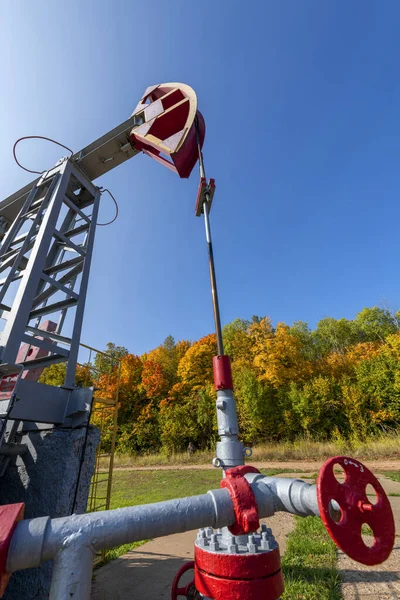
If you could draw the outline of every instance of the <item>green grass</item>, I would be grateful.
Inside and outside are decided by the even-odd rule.
[[[281,600],[342,600],[340,589],[340,577],[336,567],[336,547],[328,535],[320,519],[315,517],[300,518],[296,517],[296,529],[288,537],[286,553],[283,558],[282,563],[285,580],[285,591]]]
[[[383,471],[382,474],[396,482],[400,482],[400,471]]]
[[[119,471],[115,471],[113,475],[113,484],[111,500],[111,508],[117,508],[126,506],[146,504],[160,501],[206,493],[210,489],[219,488],[221,477],[221,469],[196,469],[195,471],[185,470]],[[277,475],[289,470],[283,469],[261,469],[262,474],[270,476]]]
[[[326,442],[315,441],[305,438],[300,439],[294,442],[264,443],[253,447],[252,462],[271,461],[287,461],[310,460],[319,462],[336,455],[346,454],[362,460],[372,460],[389,458],[400,459],[400,433],[394,433],[372,437],[365,441],[353,440],[349,441],[345,440]],[[115,458],[115,466],[130,468],[139,467],[172,466],[180,466],[194,464],[209,465],[216,452],[206,451],[196,451],[191,458],[186,452],[173,454],[159,453],[141,456],[134,456],[126,454],[117,454]]]

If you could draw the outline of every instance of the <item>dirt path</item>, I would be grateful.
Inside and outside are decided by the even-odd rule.
[[[397,543],[388,560],[383,564],[373,567],[362,565],[352,560],[339,550],[338,555],[338,566],[341,576],[343,582],[341,588],[344,600],[389,600],[400,599],[400,544]]]
[[[324,458],[319,460],[283,461],[274,461],[250,462],[258,468],[271,469],[275,469],[296,470],[317,472],[325,462]],[[119,466],[113,467],[115,471],[135,470],[140,471],[169,470],[184,470],[213,469],[211,462],[206,464],[176,465],[171,465],[137,466],[133,465],[125,466]],[[400,471],[400,459],[371,460],[361,460],[371,471],[381,472],[384,471]]]

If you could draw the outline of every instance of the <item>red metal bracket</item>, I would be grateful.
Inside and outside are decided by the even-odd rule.
[[[254,493],[249,482],[245,479],[244,475],[248,473],[259,473],[259,470],[252,466],[244,465],[226,470],[226,477],[221,480],[220,487],[227,488],[231,496],[233,502],[236,521],[229,529],[233,535],[241,535],[254,532],[259,528],[260,524],[259,525],[258,509]]]
[[[24,504],[22,503],[0,506],[0,597],[2,597],[8,583],[11,573],[6,572],[6,567],[8,552],[12,537],[17,524],[24,517]]]
[[[201,177],[200,179],[196,201],[195,210],[195,215],[199,217],[203,212],[203,205],[206,200],[206,193],[208,193],[209,199],[208,198],[209,206],[209,211],[210,211],[216,187],[215,183],[215,179],[210,179],[208,183],[204,177]]]
[[[338,456],[330,459],[324,464],[319,473],[317,481],[317,495],[321,518],[333,541],[351,558],[363,564],[374,565],[384,562],[389,556],[393,548],[395,537],[395,528],[393,515],[390,503],[383,488],[378,480],[368,468],[357,460],[343,456]],[[371,547],[366,546],[362,538],[361,529],[363,524],[367,524],[372,530],[375,539]],[[334,475],[334,465],[341,466],[345,474],[345,479],[343,483],[339,482]],[[366,489],[368,484],[373,486],[376,496],[376,503],[371,503],[366,494]],[[336,519],[331,502],[336,501],[340,508],[342,514]]]

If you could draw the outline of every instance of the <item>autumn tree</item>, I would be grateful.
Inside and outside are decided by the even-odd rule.
[[[210,334],[193,343],[180,360],[178,368],[178,377],[183,383],[187,383],[194,391],[213,381],[213,376],[212,359],[217,354],[216,339],[215,334]]]
[[[254,361],[255,366],[258,368],[260,380],[267,382],[277,387],[286,384],[292,380],[303,381],[310,376],[312,369],[311,363],[306,357],[302,351],[301,341],[297,336],[292,334],[289,326],[279,323],[273,336],[269,336],[263,343],[258,343],[256,347],[256,355]]]
[[[103,353],[97,352],[94,359],[94,366],[99,374],[110,373],[113,369],[119,360],[124,356],[128,354],[128,349],[123,346],[118,346],[111,342],[108,342],[105,349]]]

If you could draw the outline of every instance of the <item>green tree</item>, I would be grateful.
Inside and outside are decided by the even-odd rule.
[[[361,340],[361,333],[358,324],[353,321],[348,320],[344,318],[338,320],[330,317],[318,321],[316,330],[313,333],[318,353],[321,357],[331,352],[344,353],[347,347]]]
[[[248,332],[250,321],[238,318],[223,327],[223,333],[224,351],[226,355],[230,356],[232,360],[239,360],[244,358],[251,359],[250,351],[251,345],[251,339]]]
[[[243,365],[238,369],[234,369],[233,373],[234,375],[235,395],[237,406],[240,436],[247,444],[255,444],[264,440],[272,440],[279,438],[279,423],[282,418],[279,405],[278,406],[276,392],[273,386],[260,382],[254,369],[247,365]]]
[[[128,349],[122,346],[118,346],[111,342],[108,342],[104,353],[108,355],[108,357],[101,353],[97,353],[94,360],[94,365],[99,375],[110,373],[119,360],[124,356],[128,354]],[[116,359],[118,360],[111,360]]]
[[[336,428],[343,429],[344,419],[339,389],[335,380],[324,376],[318,376],[301,386],[292,381],[288,395],[291,403],[293,413],[298,417],[303,433],[310,437],[324,439],[330,439],[332,431]]]
[[[397,332],[398,328],[395,316],[392,315],[388,309],[380,308],[375,306],[371,308],[365,308],[356,315],[355,321],[361,331],[363,336],[366,341],[384,341],[387,336]]]

